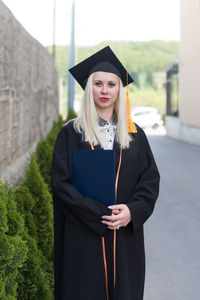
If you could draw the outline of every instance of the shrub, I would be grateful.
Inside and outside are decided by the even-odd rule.
[[[3,184],[0,182],[0,242],[0,267],[0,299],[15,300],[17,299],[17,292],[19,272],[20,269],[23,265],[27,258],[27,254],[28,250],[26,243],[22,238],[22,236],[24,229],[24,222],[22,217],[17,211],[15,202],[13,192],[8,185]]]
[[[52,293],[50,288],[50,284],[47,273],[42,269],[41,260],[42,255],[40,250],[39,252],[37,247],[36,240],[29,236],[25,231],[23,237],[27,244],[28,250],[28,257],[22,268],[20,270],[20,274],[18,278],[18,290],[17,288],[18,299],[29,300],[34,300],[38,299],[43,300],[47,300],[52,299]]]
[[[63,122],[65,123],[72,119],[76,118],[77,116],[77,114],[72,110],[70,110],[68,114],[67,119]]]
[[[63,121],[61,115],[56,123],[55,121],[51,130],[47,136],[47,141],[52,148],[53,148],[57,137],[58,132],[59,132],[63,125]]]
[[[35,201],[31,194],[29,190],[22,181],[22,182],[14,191],[15,199],[17,207],[17,209],[22,216],[23,216],[25,224],[25,228],[27,229],[28,234],[32,237],[37,240],[37,228],[35,223],[35,219],[33,213],[33,209],[35,205]]]
[[[46,139],[41,140],[38,144],[36,150],[36,160],[38,164],[40,171],[41,175],[42,175],[45,182],[48,186],[49,191],[51,194],[51,172],[52,158],[54,146],[57,136],[63,125],[63,121],[61,115],[56,123],[55,121],[53,125],[53,126]]]
[[[49,192],[48,193],[48,188],[43,179],[40,173],[38,165],[36,161],[35,154],[33,154],[29,165],[26,171],[26,174],[23,183],[28,189],[35,201],[35,204],[32,211],[33,213],[37,230],[37,238],[38,246],[44,255],[48,260],[52,260],[53,252],[53,213],[52,198]]]
[[[51,178],[50,174],[51,170],[52,158],[53,147],[48,144],[50,143],[46,140],[41,140],[38,144],[36,150],[36,158],[40,171],[41,174],[44,180],[48,187],[50,192],[51,192]]]
[[[39,250],[37,244],[38,240],[37,229],[36,225],[37,223],[34,213],[36,202],[28,188],[25,184],[24,179],[21,184],[16,188],[14,192],[15,196],[15,200],[17,205],[18,210],[24,218],[26,229],[23,234],[23,238],[26,242],[28,249],[28,257],[26,261],[20,270],[20,274],[18,278],[18,291],[17,289],[19,299],[28,300],[36,299],[47,300],[52,299],[52,288],[53,284],[52,271],[52,262],[48,262],[41,250]]]
[[[29,165],[26,171],[26,174],[23,183],[28,189],[34,199],[35,204],[32,210],[37,230],[37,246],[39,250],[40,250],[42,254],[41,259],[41,267],[46,273],[48,278],[49,284],[49,288],[52,292],[53,286],[53,210],[52,199],[51,195],[48,190],[48,186],[45,183],[40,173],[38,163],[37,165],[35,154],[33,154]]]
[[[49,191],[50,193],[52,192],[51,187],[51,169],[53,152],[54,146],[57,136],[63,125],[65,123],[71,119],[77,117],[76,113],[75,112],[71,110],[66,120],[64,121],[63,122],[61,115],[56,123],[55,121],[54,124],[46,139],[41,140],[37,145],[36,152],[36,160],[38,164],[40,171],[41,175],[42,175],[45,182],[48,186]]]
[[[46,139],[39,142],[36,151],[32,156],[24,178],[20,184],[14,191],[6,184],[0,183],[0,299],[13,300],[21,299],[24,300],[49,300],[53,299],[53,212],[52,197],[50,193],[50,175],[53,150],[56,138],[63,125],[63,121],[61,116],[58,121],[54,123],[53,127]],[[65,122],[75,117],[75,113],[71,110]]]

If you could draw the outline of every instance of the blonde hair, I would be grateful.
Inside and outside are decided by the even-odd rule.
[[[104,145],[104,141],[99,128],[97,117],[97,113],[96,108],[94,103],[93,92],[93,73],[89,77],[86,86],[83,98],[81,111],[80,115],[74,122],[74,128],[77,132],[82,133],[85,141],[91,144],[95,145],[99,144],[103,149]],[[123,149],[129,148],[129,144],[132,139],[128,132],[126,117],[126,103],[124,95],[123,85],[122,84],[121,79],[119,79],[120,83],[119,95],[114,107],[114,112],[116,117],[117,123],[116,141],[118,142]]]

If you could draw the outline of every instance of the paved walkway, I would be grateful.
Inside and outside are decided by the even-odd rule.
[[[147,266],[146,274],[145,293],[144,300],[200,300],[200,146],[196,146],[191,144],[169,138],[165,136],[149,135],[148,138],[152,148],[161,176],[160,194],[153,214],[149,220],[145,223],[145,238]]]

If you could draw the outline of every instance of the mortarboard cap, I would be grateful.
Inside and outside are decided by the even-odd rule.
[[[86,85],[88,77],[93,73],[97,71],[110,72],[115,74],[119,76],[122,82],[123,86],[125,86],[133,82],[134,81],[123,66],[109,46],[107,46],[86,59],[73,67],[69,69],[69,71],[81,86],[84,90]]]

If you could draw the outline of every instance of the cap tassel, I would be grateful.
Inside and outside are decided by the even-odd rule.
[[[126,100],[127,116],[127,122],[128,132],[133,133],[137,133],[137,129],[134,123],[131,118],[131,108],[129,94],[128,89],[126,92]]]

